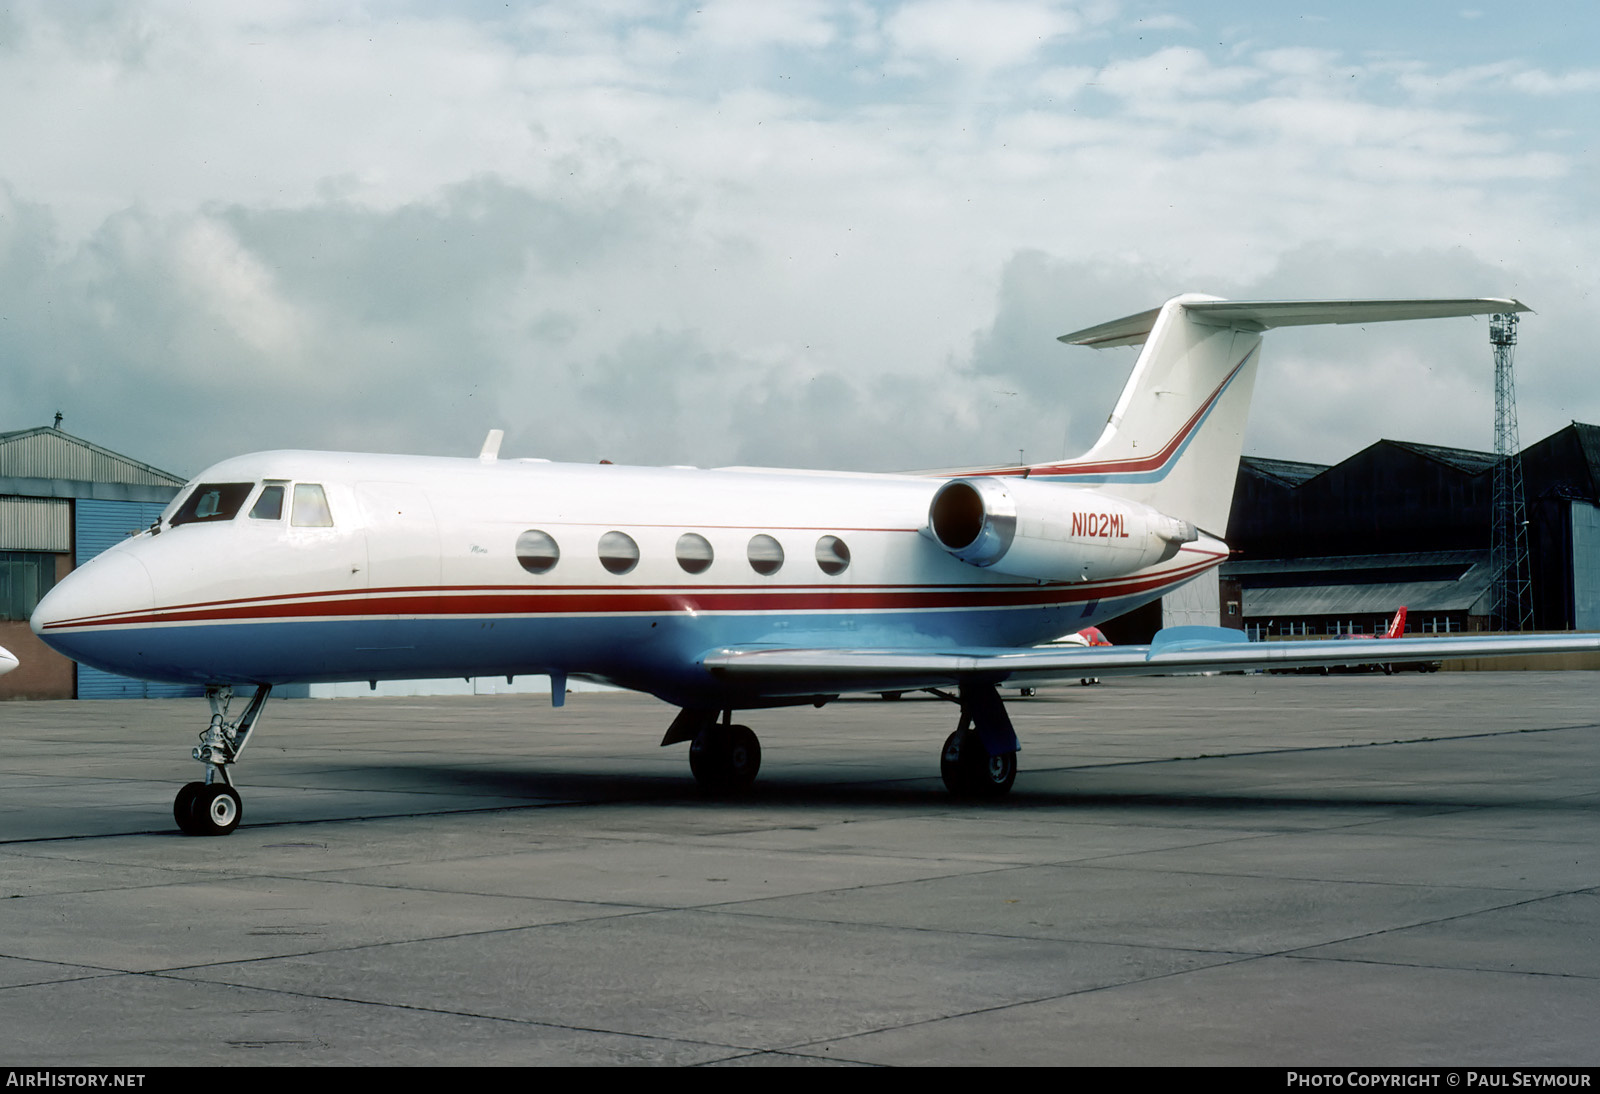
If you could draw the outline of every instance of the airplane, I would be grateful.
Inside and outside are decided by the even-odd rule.
[[[19,660],[8,650],[0,646],[0,675],[3,675],[15,669],[19,666]]]
[[[1335,637],[1344,640],[1383,639],[1395,639],[1403,636],[1407,617],[1407,607],[1403,605],[1398,608],[1389,625],[1382,634],[1372,635],[1356,632],[1345,632]]]
[[[1398,608],[1386,630],[1382,634],[1370,635],[1354,632],[1348,632],[1335,637],[1346,640],[1355,640],[1374,639],[1384,640],[1400,638],[1404,635],[1408,611],[1407,606],[1403,605]],[[1436,661],[1411,663],[1410,667],[1418,671],[1429,672],[1438,670],[1440,664]],[[1396,670],[1396,666],[1388,662],[1381,662],[1374,666],[1386,675],[1392,675]]]
[[[1057,639],[1054,645],[1073,645],[1087,647],[1109,647],[1113,645],[1097,627],[1090,626]],[[1101,683],[1098,677],[1081,677],[1079,683],[1087,687]],[[1033,694],[1034,688],[1024,689],[1024,694]]]
[[[952,794],[987,799],[1013,787],[1019,742],[998,690],[1063,679],[1600,648],[1598,636],[1435,637],[1361,642],[1252,643],[1228,628],[1168,627],[1147,646],[1036,648],[1058,635],[1097,624],[1165,594],[1219,565],[1262,333],[1271,327],[1389,321],[1528,311],[1514,299],[1239,301],[1188,293],[1147,311],[1062,336],[1071,345],[1144,347],[1097,443],[1079,459],[939,474],[874,474],[753,468],[650,468],[498,458],[503,432],[492,429],[476,459],[298,451],[263,452],[220,461],[184,487],[154,524],[71,572],[40,601],[30,623],[41,639],[73,659],[117,674],[204,686],[212,717],[192,755],[205,775],[174,798],[174,821],[188,835],[227,835],[243,814],[231,774],[274,687],[291,683],[536,674],[549,676],[553,705],[562,706],[569,677],[646,692],[678,708],[661,744],[688,743],[692,776],[712,794],[748,788],[761,764],[761,743],[733,712],[809,702],[819,707],[843,694],[925,690],[959,707],[958,724],[940,749],[940,774]],[[242,712],[229,714],[235,693],[253,690]]]

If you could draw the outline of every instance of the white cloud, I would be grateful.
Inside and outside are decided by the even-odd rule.
[[[742,49],[770,45],[787,45],[816,48],[828,45],[836,37],[836,30],[830,18],[827,5],[803,0],[764,0],[756,5],[738,0],[717,0],[700,4],[690,21],[696,36],[720,48]]]
[[[1028,62],[1058,37],[1077,31],[1083,25],[1077,17],[1059,5],[1035,0],[913,0],[898,7],[884,22],[885,32],[897,54],[914,61],[926,60],[987,70]]]
[[[1105,90],[1139,104],[1146,101],[1195,96],[1212,97],[1236,94],[1261,80],[1263,74],[1257,69],[1245,66],[1214,66],[1201,50],[1188,47],[1166,47],[1146,56],[1109,64],[1099,72],[1096,83]]]
[[[770,5],[542,4],[480,19],[448,9],[142,5],[85,24],[66,9],[25,9],[0,71],[0,146],[14,151],[0,167],[0,350],[32,367],[0,382],[0,403],[27,421],[46,420],[55,403],[104,404],[87,436],[187,471],[234,448],[301,444],[460,452],[492,425],[509,427],[508,448],[542,455],[698,463],[775,461],[892,468],[1012,459],[1018,447],[1053,457],[1095,433],[1124,370],[1053,342],[1061,331],[1148,307],[1181,289],[1275,296],[1524,292],[1566,353],[1522,391],[1526,406],[1600,419],[1577,352],[1594,334],[1596,219],[1580,157],[1593,125],[1583,113],[1536,135],[1496,89],[1551,74],[1542,103],[1583,102],[1586,71],[1536,59],[1479,65],[1422,64],[1398,47],[1377,60],[1290,35],[1243,48],[1213,46],[1210,22],[1190,47],[1154,48],[1126,12],[1046,3],[841,3]],[[1288,338],[1290,392],[1264,377],[1263,453],[1287,457],[1348,451],[1407,424],[1362,416],[1374,366],[1339,374],[1340,351],[1299,351]],[[1459,410],[1465,438],[1477,412],[1429,377],[1450,337],[1427,325],[1359,344],[1396,347],[1385,368],[1417,380],[1377,410],[1422,403],[1441,411],[1421,439],[1456,444],[1445,424]],[[262,413],[170,428],[172,409],[226,379]],[[306,410],[306,375],[316,376],[321,405]],[[1323,378],[1332,394],[1296,408]]]

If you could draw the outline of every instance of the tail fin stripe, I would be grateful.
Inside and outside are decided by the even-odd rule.
[[[1201,404],[1191,417],[1161,449],[1149,456],[1134,459],[1116,460],[1093,463],[1072,463],[1015,467],[969,472],[969,476],[1014,476],[1027,472],[1029,477],[1068,478],[1080,479],[1092,475],[1096,482],[1123,481],[1156,481],[1163,477],[1170,466],[1182,452],[1211,412],[1218,400],[1259,348],[1259,344],[1245,354],[1218,386]]]

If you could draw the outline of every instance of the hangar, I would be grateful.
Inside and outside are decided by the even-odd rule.
[[[1402,604],[1408,608],[1408,631],[1425,633],[1488,630],[1492,576],[1489,563],[1494,455],[1490,453],[1383,439],[1333,466],[1246,457],[1241,460],[1227,537],[1235,557],[1222,567],[1223,599],[1233,605],[1243,628],[1255,638],[1376,632]],[[1522,451],[1532,574],[1534,627],[1539,630],[1600,630],[1600,426],[1575,422]]]
[[[197,689],[147,683],[76,665],[37,640],[27,621],[39,599],[66,574],[123,537],[151,524],[186,480],[66,433],[56,425],[0,433],[0,644],[18,656],[21,667],[0,679],[0,699],[57,699],[111,697],[169,697],[201,694]]]

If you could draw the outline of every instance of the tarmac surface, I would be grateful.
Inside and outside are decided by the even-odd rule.
[[[763,738],[765,764],[755,791],[733,803],[702,799],[688,775],[686,746],[656,747],[673,711],[642,696],[578,693],[559,711],[535,696],[273,701],[237,769],[245,826],[227,839],[184,838],[171,822],[171,796],[200,770],[187,753],[207,719],[203,701],[9,703],[0,707],[0,1065],[407,1064],[939,1064],[1596,1065],[1600,1049],[1600,676],[1572,672],[1118,680],[1009,703],[1024,747],[1015,792],[997,804],[955,803],[941,789],[936,754],[956,712],[936,699],[862,700],[741,715]]]

